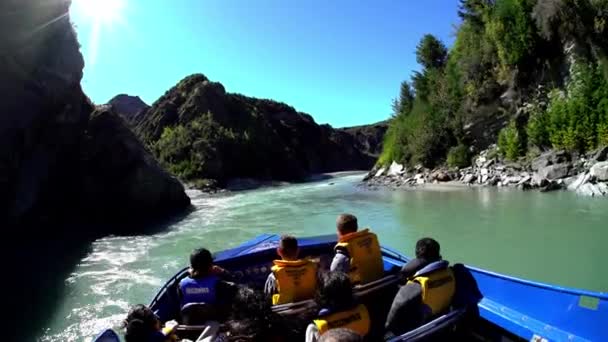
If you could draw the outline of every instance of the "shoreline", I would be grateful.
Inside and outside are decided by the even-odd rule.
[[[489,152],[496,147],[492,147],[483,151],[473,160],[472,166],[464,168],[448,168],[444,166],[433,169],[429,169],[419,166],[409,169],[403,165],[393,161],[389,167],[376,167],[367,174],[362,181],[362,186],[372,189],[384,188],[395,189],[418,189],[432,185],[431,189],[441,187],[446,189],[478,187],[501,187],[544,192],[560,190],[570,190],[581,196],[598,197],[608,197],[608,147],[604,147],[584,155],[575,155],[562,151],[548,151],[531,160],[520,160],[516,162],[505,162]]]

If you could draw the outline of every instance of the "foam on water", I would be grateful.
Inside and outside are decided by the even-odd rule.
[[[65,290],[59,307],[53,308],[40,341],[77,341],[88,340],[106,327],[119,327],[131,305],[149,302],[163,283],[178,270],[187,265],[189,252],[202,245],[214,251],[229,248],[263,233],[288,233],[303,236],[334,233],[335,216],[343,211],[356,213],[362,226],[372,226],[379,235],[382,243],[409,254],[416,240],[425,235],[435,236],[442,243],[442,254],[450,260],[456,260],[514,275],[570,286],[599,290],[608,288],[608,275],[588,270],[603,266],[602,260],[608,256],[603,244],[607,239],[608,201],[576,197],[569,193],[542,194],[534,192],[506,191],[491,189],[438,188],[433,191],[369,191],[355,185],[363,174],[347,175],[312,183],[273,187],[230,194],[210,196],[197,191],[187,191],[196,209],[181,221],[171,224],[165,231],[152,235],[101,238],[93,243],[88,254],[76,265],[74,270],[65,280]]]

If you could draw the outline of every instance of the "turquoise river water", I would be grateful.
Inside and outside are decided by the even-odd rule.
[[[217,251],[234,246],[262,233],[289,233],[299,236],[305,236],[334,233],[336,214],[350,212],[358,216],[360,225],[372,227],[379,235],[381,243],[412,256],[414,243],[420,237],[431,236],[440,241],[444,258],[512,275],[550,283],[599,291],[608,291],[608,275],[604,262],[608,256],[608,200],[580,197],[568,192],[543,193],[491,188],[470,188],[455,186],[435,186],[413,190],[370,190],[357,186],[363,175],[359,174],[340,174],[330,180],[212,196],[193,191],[189,192],[196,210],[158,234],[126,237],[106,237],[93,242],[88,251],[67,277],[58,306],[52,309],[39,337],[40,341],[87,341],[103,328],[119,325],[131,304],[149,302],[166,279],[187,264],[187,256],[192,249],[201,246]]]

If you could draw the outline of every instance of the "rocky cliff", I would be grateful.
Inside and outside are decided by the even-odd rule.
[[[222,84],[211,81],[200,73],[185,78],[156,101],[136,125],[135,131],[151,148],[164,166],[183,179],[201,188],[211,185],[223,186],[228,180],[235,178],[254,178],[264,180],[275,180],[298,181],[313,173],[329,172],[345,170],[368,169],[374,164],[382,131],[381,124],[378,129],[371,128],[375,135],[367,139],[363,129],[337,130],[328,125],[318,125],[310,115],[296,111],[293,107],[276,101],[254,98],[226,92]]]
[[[181,184],[160,168],[154,159],[129,130],[121,119],[108,108],[95,109],[80,87],[84,64],[77,39],[69,19],[69,1],[59,0],[20,0],[4,2],[2,6],[3,19],[0,24],[0,142],[0,219],[11,224],[27,224],[42,232],[45,224],[83,219],[89,222],[94,218],[107,222],[137,221],[149,217],[150,213],[163,215],[188,206],[189,202]],[[104,232],[125,233],[128,229],[113,225]]]
[[[111,99],[108,103],[111,107],[129,123],[136,123],[141,119],[141,115],[147,111],[150,107],[138,96],[132,96],[125,94],[119,94]]]

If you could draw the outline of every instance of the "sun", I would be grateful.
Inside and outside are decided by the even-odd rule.
[[[121,0],[74,0],[74,6],[77,6],[81,10],[84,15],[94,22],[106,24],[112,23],[120,18],[125,3]]]
[[[75,16],[78,18],[77,22],[86,28],[89,32],[89,36],[85,44],[88,51],[86,61],[90,67],[94,66],[96,62],[98,51],[103,43],[101,39],[102,34],[111,34],[119,26],[121,33],[128,29],[127,24],[123,17],[125,13],[125,0],[73,0],[72,4]]]

